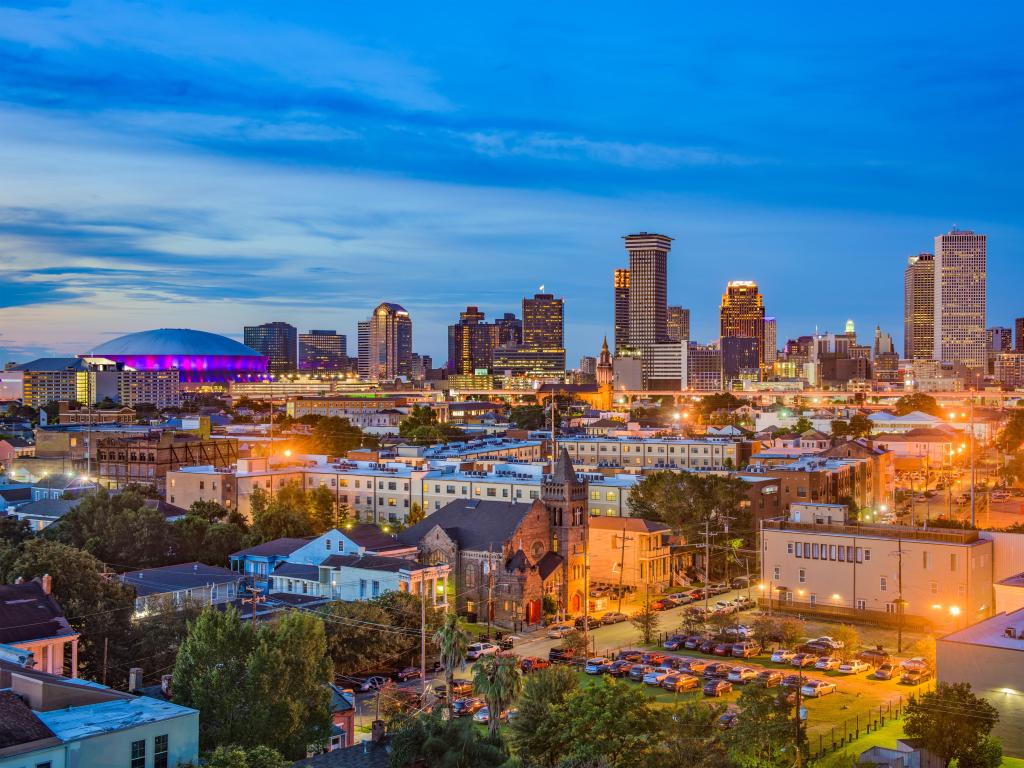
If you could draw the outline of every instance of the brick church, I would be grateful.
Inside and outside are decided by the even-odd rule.
[[[563,448],[550,474],[542,479],[541,498],[528,503],[467,499],[453,501],[399,534],[401,543],[418,546],[421,562],[450,564],[455,578],[454,604],[457,611],[485,622],[489,614],[493,622],[510,628],[542,622],[544,597],[549,596],[559,614],[570,617],[583,614],[587,601],[585,560],[588,537],[587,482],[578,478],[567,452]]]

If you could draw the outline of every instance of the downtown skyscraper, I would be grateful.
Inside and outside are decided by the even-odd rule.
[[[365,370],[365,377],[372,381],[392,380],[400,376],[410,377],[412,373],[412,323],[408,312],[399,304],[384,302],[376,308],[365,326],[367,335],[365,347],[361,345],[359,366],[361,373]],[[362,323],[359,331],[363,330]]]
[[[654,345],[668,341],[667,318],[667,257],[671,248],[672,238],[659,234],[640,233],[625,236],[625,246],[629,256],[629,346],[642,354]]]
[[[720,309],[720,338],[751,338],[756,340],[758,366],[765,365],[765,310],[762,296],[755,281],[730,281],[722,298]]]
[[[629,269],[614,269],[613,285],[614,289],[614,350],[616,355],[620,355],[629,345],[629,306],[630,274]]]
[[[935,256],[929,252],[909,257],[904,276],[904,358],[908,360],[925,360],[932,359],[935,352]]]
[[[298,370],[298,359],[297,328],[285,322],[272,322],[254,326],[245,326],[243,333],[244,345],[256,350],[268,358],[268,371],[273,374],[289,373]]]
[[[980,371],[986,368],[986,311],[987,239],[985,235],[954,229],[935,238],[934,325],[934,358],[943,362],[960,364],[971,370]]]

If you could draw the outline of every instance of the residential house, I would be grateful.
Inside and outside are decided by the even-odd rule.
[[[71,678],[77,678],[78,650],[79,634],[70,626],[61,609],[51,596],[52,579],[48,574],[29,582],[0,585],[0,645],[24,651],[31,655],[30,663],[33,668],[53,674],[64,674],[66,669]]]
[[[119,575],[120,582],[133,588],[136,594],[135,609],[137,614],[144,614],[153,608],[168,602],[179,607],[189,601],[204,605],[215,605],[229,603],[238,596],[242,576],[237,572],[221,567],[193,562],[126,572]]]
[[[663,589],[671,584],[671,564],[670,527],[663,523],[632,517],[591,517],[589,526],[590,583],[612,586],[623,586],[638,590],[650,589],[653,593]]]

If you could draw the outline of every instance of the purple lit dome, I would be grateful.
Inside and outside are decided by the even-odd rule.
[[[137,370],[180,370],[182,382],[194,383],[260,380],[267,372],[267,358],[254,349],[221,335],[190,329],[156,329],[126,335],[101,344],[82,357],[103,357]]]

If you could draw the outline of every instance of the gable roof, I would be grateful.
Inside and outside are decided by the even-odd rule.
[[[9,644],[23,641],[49,637],[74,635],[75,633],[66,620],[60,608],[50,595],[46,594],[38,581],[33,580],[22,584],[0,585],[0,644]]]
[[[406,549],[408,545],[404,545],[393,535],[384,533],[378,526],[368,523],[360,523],[340,531],[346,537],[359,546],[369,551],[378,552],[385,552],[396,549]]]
[[[23,488],[12,488],[0,489],[0,496],[7,502],[29,501],[32,497],[32,487],[25,487]]]
[[[22,518],[28,516],[36,518],[57,519],[61,518],[80,504],[83,498],[76,498],[72,499],[42,499],[26,503],[18,508],[18,516]]]
[[[634,517],[610,517],[592,516],[589,521],[590,527],[602,530],[623,531],[655,533],[660,532],[671,532],[670,526],[660,522]]]
[[[545,580],[563,564],[564,558],[557,553],[548,551],[537,563],[537,568],[542,580]]]
[[[122,582],[133,587],[138,596],[167,593],[182,590],[203,587],[209,584],[222,584],[241,580],[241,574],[222,567],[208,565],[196,562],[192,562],[127,572],[119,575]]]
[[[456,499],[430,514],[423,520],[399,533],[397,539],[401,542],[415,547],[434,526],[440,526],[461,549],[473,551],[486,551],[490,547],[498,548],[509,540],[532,507],[531,503],[523,503],[468,499]]]
[[[317,537],[309,537],[305,538],[281,538],[273,540],[233,553],[231,557],[256,556],[287,556],[306,544],[312,541]]]
[[[274,570],[272,575],[279,577],[289,577],[298,579],[315,581],[319,580],[319,567],[315,565],[284,562],[278,565]]]
[[[430,567],[409,559],[372,555],[332,555],[323,560],[322,565],[334,567],[348,567],[391,572],[408,571],[414,571]]]
[[[34,749],[39,747],[32,742],[51,739],[55,745],[57,740],[53,733],[35,714],[31,709],[17,694],[10,690],[2,690],[0,694],[0,751],[23,745]]]

